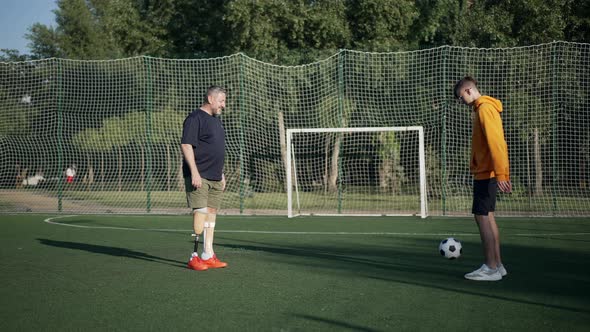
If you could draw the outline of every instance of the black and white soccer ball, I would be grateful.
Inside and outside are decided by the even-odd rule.
[[[452,237],[442,240],[439,245],[439,251],[441,255],[448,259],[455,259],[460,257],[462,253],[462,245],[460,241]]]

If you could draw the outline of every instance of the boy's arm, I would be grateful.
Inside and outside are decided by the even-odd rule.
[[[482,104],[478,111],[479,120],[483,129],[491,154],[494,172],[499,183],[500,189],[504,192],[510,192],[511,188],[510,179],[509,164],[508,151],[501,120],[499,113],[490,105]]]

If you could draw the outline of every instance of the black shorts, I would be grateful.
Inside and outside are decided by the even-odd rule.
[[[491,179],[479,180],[474,180],[473,185],[473,198],[472,213],[475,215],[482,215],[487,216],[489,212],[494,212],[495,210],[497,190],[497,182],[496,178],[489,178]]]

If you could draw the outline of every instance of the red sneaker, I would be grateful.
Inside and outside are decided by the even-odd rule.
[[[213,257],[207,260],[201,260],[207,267],[212,268],[223,268],[227,266],[228,264],[225,262],[220,261],[216,256],[215,254]]]
[[[208,269],[208,265],[205,264],[203,260],[202,260],[197,256],[193,256],[189,262],[188,261],[187,267],[190,269],[199,271],[203,271]]]

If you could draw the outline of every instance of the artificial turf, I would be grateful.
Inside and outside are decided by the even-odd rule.
[[[218,256],[229,263],[229,268],[197,272],[185,268],[192,246],[190,216],[159,216],[91,215],[69,216],[33,215],[0,215],[0,331],[152,331],[193,329],[204,331],[430,331],[435,329],[509,331],[586,331],[590,326],[590,221],[579,218],[499,218],[504,261],[509,273],[501,282],[477,282],[465,280],[462,276],[482,264],[480,240],[474,222],[467,218],[427,218],[310,217],[289,219],[282,217],[218,217],[214,248]],[[452,262],[443,258],[437,252],[439,241],[451,235],[463,242],[463,257]]]

